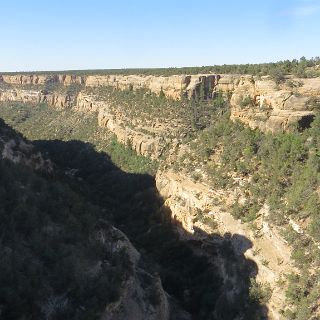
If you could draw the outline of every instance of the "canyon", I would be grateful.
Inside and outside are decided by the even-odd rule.
[[[25,87],[40,87],[46,84],[55,84],[63,86],[78,85],[84,88],[111,87],[120,90],[144,90],[158,95],[162,94],[170,99],[179,100],[185,97],[189,99],[201,95],[207,99],[213,98],[216,93],[221,92],[226,95],[231,95],[231,119],[238,120],[253,128],[258,128],[265,132],[272,132],[287,131],[296,126],[308,126],[312,120],[314,114],[312,110],[319,101],[320,90],[319,86],[320,82],[319,78],[299,79],[288,76],[285,82],[278,84],[268,76],[261,77],[246,75],[213,75],[209,74],[166,76],[148,76],[130,75],[126,76],[116,75],[90,75],[86,76],[70,75],[39,75],[32,74],[28,75],[0,75],[0,83],[9,86],[4,90],[0,90],[0,101],[17,101],[38,103],[45,102],[57,108],[64,108],[78,105],[83,108],[92,109],[96,103],[94,96],[85,98],[81,94],[77,100],[77,95],[57,92],[48,92],[42,88],[35,90],[22,89]],[[10,85],[16,86],[10,90]]]
[[[207,181],[207,176],[201,165],[195,167],[191,173],[184,169],[185,159],[192,154],[190,149],[191,141],[185,141],[191,125],[168,113],[148,116],[143,109],[138,117],[131,113],[127,104],[112,100],[104,88],[126,92],[141,92],[145,95],[165,96],[165,99],[186,103],[194,99],[199,99],[209,102],[220,94],[229,104],[230,119],[241,123],[253,130],[257,129],[265,133],[300,132],[310,127],[316,115],[316,110],[320,105],[320,78],[300,79],[288,75],[283,82],[278,83],[269,76],[258,76],[230,74],[213,75],[209,74],[165,76],[118,75],[24,74],[14,75],[2,74],[0,78],[0,101],[33,104],[46,104],[58,110],[71,109],[78,113],[95,115],[100,128],[112,133],[120,143],[132,149],[138,154],[160,163],[155,179],[157,189],[160,196],[164,198],[163,209],[170,208],[170,218],[181,231],[181,237],[201,242],[203,247],[217,240],[209,238],[211,234],[231,235],[231,241],[235,253],[254,261],[257,267],[256,279],[260,283],[269,285],[273,291],[266,305],[268,309],[267,319],[282,319],[282,310],[286,308],[286,274],[297,271],[291,259],[292,249],[281,233],[284,229],[269,222],[270,207],[265,203],[257,214],[256,225],[254,229],[250,223],[235,218],[230,212],[231,207],[236,201],[245,202],[245,195],[241,187],[250,178],[242,177],[232,177],[236,182],[234,188],[213,188]],[[133,305],[137,311],[136,320],[144,311],[145,306],[129,301],[136,292],[141,292],[140,302],[144,291],[135,289],[141,285],[137,282],[138,277],[134,275],[122,296],[126,301],[110,307],[115,314],[121,310],[121,315],[107,316],[103,319],[121,319],[130,313],[129,306]],[[150,319],[168,319],[169,315],[167,298],[157,278],[154,284],[161,293],[161,303],[157,310],[152,310]],[[138,265],[139,255],[131,247],[127,249],[131,253],[132,265]],[[182,161],[182,167],[178,172],[172,168],[178,161]],[[239,235],[251,242],[251,246],[237,237],[232,238],[232,235]],[[16,146],[6,145],[6,154]],[[69,86],[75,86],[76,90],[67,91]],[[55,85],[53,90],[49,89],[48,84]],[[233,281],[225,275],[225,281]],[[225,272],[221,266],[220,275]],[[195,172],[199,178],[192,177]]]

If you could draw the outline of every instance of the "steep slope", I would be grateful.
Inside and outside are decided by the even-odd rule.
[[[169,319],[170,312],[168,298],[162,287],[159,277],[148,272],[141,264],[141,256],[124,234],[109,223],[106,211],[89,203],[85,198],[71,190],[66,183],[59,181],[58,166],[54,169],[51,161],[43,159],[42,155],[28,142],[10,128],[0,118],[0,191],[1,245],[0,277],[1,289],[0,293],[1,317],[8,319],[58,319],[62,317],[70,319],[128,319]],[[108,208],[111,212],[113,206],[110,201]]]
[[[255,268],[250,259],[245,258],[241,250],[235,254],[231,245],[233,240],[227,235],[207,234],[216,241],[206,244],[199,241],[194,242],[192,235],[186,231],[182,237],[186,240],[181,240],[170,220],[170,215],[155,187],[153,178],[147,175],[129,175],[110,168],[109,158],[103,153],[97,153],[90,145],[77,141],[68,142],[43,140],[34,142],[38,149],[48,153],[61,170],[70,176],[69,185],[87,199],[105,209],[113,208],[109,219],[126,234],[136,247],[144,252],[146,258],[160,276],[165,290],[183,306],[196,319],[228,319],[239,316],[248,319],[258,313],[262,317],[265,311],[261,311],[265,292],[254,282]],[[25,106],[9,107],[7,116],[29,136],[48,139],[50,135],[59,139],[72,140],[74,136],[84,141],[93,137],[98,148],[103,147],[103,141],[107,142],[105,134],[84,115],[77,118],[78,112],[47,110],[43,107]],[[119,145],[114,145],[111,149],[122,166],[130,170],[141,167],[142,162],[135,162],[135,168],[131,165],[140,158],[127,149],[121,149]],[[23,121],[14,116],[15,111],[23,111],[29,114]],[[235,281],[231,283],[222,277],[226,273]],[[67,132],[61,125],[62,120],[70,126]],[[209,248],[206,253],[201,249],[204,245]],[[176,310],[171,303],[170,310]],[[181,314],[176,319],[182,319]],[[1,111],[6,110],[3,105]]]

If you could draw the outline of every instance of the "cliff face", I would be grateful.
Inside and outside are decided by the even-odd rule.
[[[22,164],[29,167],[34,170],[41,171],[45,172],[49,174],[53,173],[53,163],[49,160],[44,158],[40,152],[36,152],[33,145],[25,140],[22,136],[17,134],[17,133],[4,123],[2,119],[0,119],[0,159],[6,159],[16,164]]]
[[[98,87],[109,86],[121,90],[136,90],[143,89],[159,95],[161,91],[166,97],[179,100],[183,96],[190,97],[195,94],[200,90],[200,86],[203,85],[208,95],[212,93],[215,86],[220,76],[210,75],[188,75],[164,77],[165,76],[147,76],[131,75],[127,76],[117,75],[93,75],[88,76],[66,75],[31,75],[0,75],[0,81],[10,85],[43,85],[47,83],[53,83],[60,84],[64,86],[68,86],[74,84],[84,85],[88,87]]]
[[[183,97],[190,99],[197,96],[201,96],[207,99],[213,98],[218,91],[230,95],[231,119],[240,121],[252,128],[258,128],[265,132],[290,131],[297,127],[302,129],[309,126],[314,116],[313,108],[320,102],[320,79],[297,79],[289,78],[283,83],[278,85],[268,77],[257,78],[252,76],[230,75],[179,75],[166,77],[162,76],[116,75],[91,75],[87,76],[69,75],[29,75],[6,75],[0,76],[0,83],[15,86],[11,89],[0,90],[0,101],[19,101],[36,103],[41,102],[46,102],[51,105],[59,108],[63,108],[77,105],[82,108],[91,109],[94,102],[85,103],[83,96],[79,96],[78,101],[75,96],[53,92],[47,93],[31,90],[22,90],[20,86],[27,85],[42,86],[48,83],[69,86],[74,84],[89,88],[110,87],[120,90],[136,90],[143,89],[158,95],[163,94],[168,98],[179,100]]]
[[[34,74],[26,75],[22,75],[16,74],[18,75],[4,75],[0,76],[0,81],[2,78],[2,81],[8,84],[17,85],[43,85],[49,82],[54,83],[59,83],[63,85],[80,84],[84,84],[85,82],[85,77],[74,75],[48,75],[44,74],[40,75]]]
[[[122,90],[135,90],[144,89],[156,94],[160,94],[162,92],[166,97],[177,100],[181,99],[182,95],[190,98],[198,92],[202,84],[207,94],[211,95],[219,79],[219,76],[211,75],[179,75],[166,77],[162,76],[140,76],[136,75],[122,76],[110,75],[108,76],[88,76],[86,80],[86,86],[92,87],[103,86],[110,86]]]
[[[122,90],[135,90],[144,89],[159,95],[162,91],[167,97],[178,100],[183,96],[190,98],[200,96],[211,100],[219,91],[230,97],[231,119],[240,121],[253,129],[257,128],[264,132],[281,132],[295,129],[302,130],[310,125],[314,117],[314,109],[320,102],[320,79],[305,79],[301,80],[288,78],[285,83],[278,85],[268,77],[259,78],[251,76],[227,75],[187,75],[163,77],[131,75],[130,76],[112,75],[81,76],[73,75],[2,75],[0,79],[0,101],[20,101],[26,103],[45,103],[58,109],[75,107],[78,111],[87,112],[98,112],[98,122],[101,127],[105,127],[114,133],[119,141],[130,146],[139,154],[157,159],[167,150],[171,150],[179,141],[171,137],[175,131],[179,132],[180,124],[175,124],[172,128],[173,120],[168,118],[168,123],[163,124],[163,117],[158,119],[154,118],[147,122],[139,121],[139,117],[128,119],[125,113],[111,107],[107,99],[101,99],[97,95],[86,93],[87,88],[98,88],[110,87]],[[69,93],[65,90],[43,90],[48,83],[55,83],[67,87],[74,84],[79,85],[80,93]],[[31,88],[25,88],[27,84]],[[170,130],[167,130],[169,124]]]
[[[318,80],[310,79],[306,79],[302,82],[296,79],[292,79],[283,84],[278,85],[268,77],[260,79],[250,76],[244,76],[237,79],[230,102],[231,106],[231,119],[235,120],[239,120],[254,129],[258,127],[261,131],[268,132],[279,132],[289,131],[295,128],[302,129],[309,126],[315,116],[313,111],[315,100],[320,97],[320,89]]]
[[[151,275],[145,270],[139,266],[140,258],[140,254],[133,246],[125,235],[119,230],[113,227],[114,239],[119,239],[109,245],[113,246],[115,252],[119,252],[122,251],[129,256],[130,262],[133,267],[133,271],[129,278],[122,285],[118,300],[108,305],[100,320],[118,320],[127,319],[138,320],[143,319],[158,320],[169,320],[170,316],[170,307],[167,294],[163,288],[159,278]],[[154,292],[157,297],[157,303],[153,303],[149,301],[150,292]],[[142,279],[147,279],[147,284],[142,281]]]
[[[283,287],[279,287],[278,283],[285,282],[285,275],[295,270],[290,259],[291,250],[284,239],[280,236],[280,230],[268,223],[267,218],[269,209],[266,205],[260,210],[259,217],[257,221],[257,231],[253,231],[249,224],[240,222],[240,220],[235,219],[225,207],[223,203],[232,204],[240,194],[240,190],[214,190],[204,183],[195,182],[187,175],[170,171],[158,171],[156,178],[156,183],[160,194],[166,199],[164,205],[170,208],[172,221],[182,226],[182,229],[188,231],[194,239],[200,239],[205,240],[208,235],[216,233],[223,234],[229,233],[243,236],[243,240],[236,236],[232,241],[234,250],[239,254],[244,251],[244,255],[256,263],[257,267],[257,280],[261,283],[268,283],[272,289],[272,294],[268,304],[268,319],[281,319],[280,310],[285,308],[286,304]],[[247,241],[249,240],[253,243],[252,247],[248,246]],[[268,261],[267,266],[264,261]]]
[[[71,95],[67,94],[62,94],[55,92],[50,93],[45,91],[39,90],[27,90],[18,88],[16,89],[0,90],[0,101],[3,102],[9,101],[13,102],[15,101],[19,102],[36,104],[41,103],[46,103],[50,106],[60,109],[69,108],[76,105],[76,96]]]
[[[155,137],[137,130],[134,130],[127,127],[121,121],[117,120],[116,116],[108,112],[108,110],[99,110],[98,117],[98,124],[103,127],[114,133],[118,141],[125,145],[130,146],[138,154],[151,157],[152,159],[156,159],[160,157],[164,151],[165,145],[165,141],[159,137]]]

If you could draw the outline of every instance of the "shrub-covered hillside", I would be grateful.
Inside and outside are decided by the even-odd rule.
[[[107,304],[118,299],[120,288],[123,282],[131,273],[131,266],[125,252],[113,252],[112,247],[114,232],[110,224],[101,220],[105,214],[67,186],[46,172],[36,172],[32,167],[0,157],[0,232],[1,236],[0,247],[1,256],[0,263],[0,304],[1,318],[6,319],[95,319],[104,309]],[[0,144],[3,151],[4,139],[11,141],[20,136],[10,129],[0,120]],[[99,234],[104,234],[108,242],[108,246],[99,240]]]
[[[151,274],[160,276],[164,288],[181,308],[189,312],[196,319],[215,319],[217,313],[222,320],[241,315],[249,319],[261,313],[261,306],[265,301],[265,292],[255,282],[251,262],[242,255],[236,255],[232,252],[228,238],[221,238],[224,247],[213,248],[210,257],[198,251],[202,243],[180,241],[179,236],[161,208],[163,202],[155,190],[153,178],[145,174],[128,174],[115,167],[105,153],[96,151],[91,144],[79,141],[40,140],[34,142],[38,151],[49,156],[54,163],[54,174],[36,171],[22,164],[14,164],[8,160],[1,159],[1,183],[0,202],[2,246],[3,258],[0,262],[1,274],[0,305],[5,319],[27,318],[54,319],[97,319],[106,306],[120,297],[122,284],[132,275],[133,270],[126,253],[121,251],[114,253],[111,223],[121,229],[135,246],[143,252],[141,266]],[[231,290],[223,282],[213,262],[217,258],[232,262],[231,275],[240,280],[237,286],[237,301],[229,300],[225,290]],[[24,129],[26,134],[47,135],[58,132],[48,118],[40,117],[30,120],[34,117],[29,114],[29,127]],[[118,159],[126,166],[137,156],[113,143]],[[159,293],[148,290],[148,301],[156,306],[159,302]],[[26,125],[25,121],[15,120],[17,125]],[[38,131],[32,132],[31,122]],[[17,116],[24,110],[20,108]]]

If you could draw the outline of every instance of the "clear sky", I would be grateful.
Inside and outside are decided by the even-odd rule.
[[[198,66],[220,64],[267,62],[277,60],[320,56],[320,0],[160,0],[0,0],[0,71],[62,70],[71,69],[94,69],[140,67]]]

